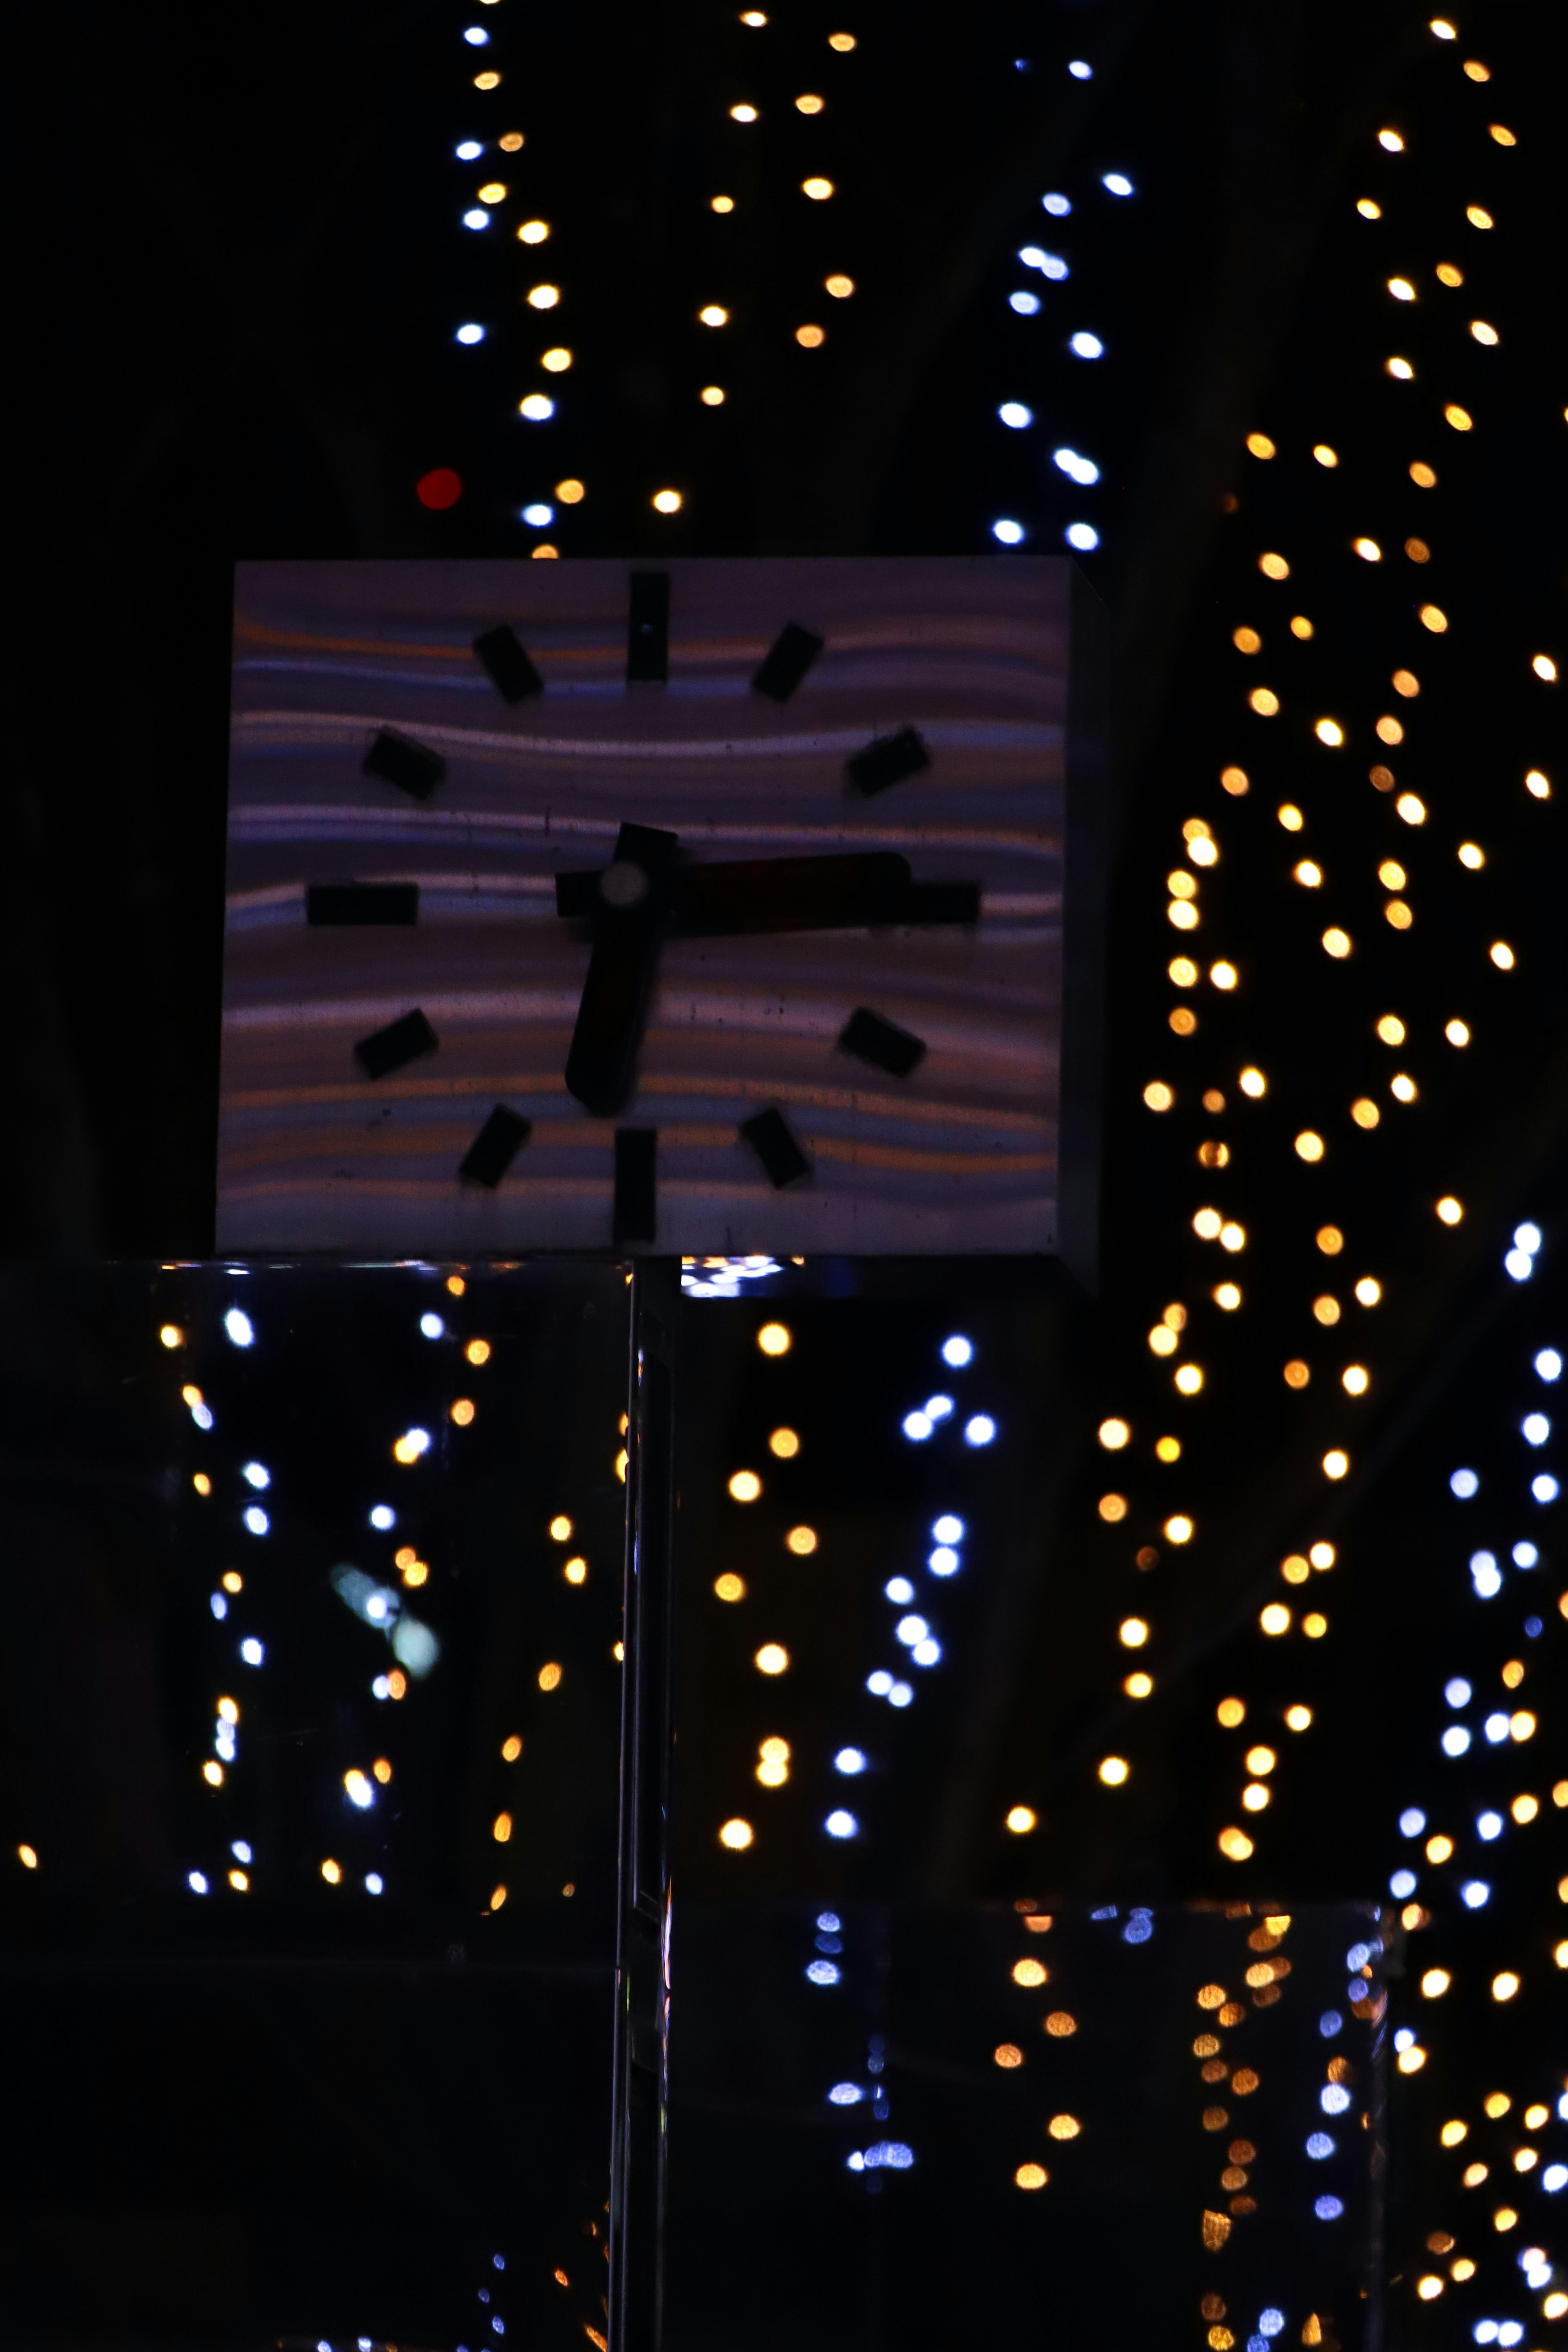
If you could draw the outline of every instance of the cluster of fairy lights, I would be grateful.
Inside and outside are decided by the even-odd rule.
[[[965,1521],[945,1510],[931,1525],[924,1571],[935,1583],[925,1592],[907,1574],[891,1577],[883,1591],[890,1610],[889,1656],[898,1663],[874,1667],[864,1679],[866,1696],[900,1714],[916,1702],[917,1685],[905,1668],[922,1674],[941,1664],[944,1644],[929,1612],[944,1586],[964,1566]],[[997,1424],[986,1411],[963,1410],[952,1394],[935,1391],[901,1416],[901,1433],[910,1444],[922,1445],[952,1434],[970,1451],[984,1452],[996,1441]],[[788,1785],[797,1759],[785,1735],[771,1732],[759,1742],[753,1777],[763,1790],[778,1790]],[[868,1732],[865,1745],[841,1743],[831,1758],[833,1771],[850,1786],[868,1769],[879,1741]],[[737,1856],[755,1848],[758,1830],[751,1815],[738,1812],[723,1822],[716,1832],[721,1847]],[[774,1683],[790,1672],[795,1660],[784,1642],[768,1637],[752,1653],[754,1671]],[[745,1465],[729,1475],[726,1490],[731,1503],[747,1509],[763,1500],[766,1484],[760,1471]],[[786,1324],[771,1318],[760,1325],[755,1340],[764,1360],[782,1361],[795,1348],[795,1336]],[[937,1351],[945,1372],[965,1374],[975,1365],[975,1345],[965,1334],[952,1333]],[[827,1838],[841,1843],[861,1837],[862,1821],[846,1801],[834,1804],[821,1824]],[[792,1426],[779,1425],[768,1435],[768,1449],[777,1465],[794,1465],[804,1454],[801,1434]],[[803,1522],[784,1528],[782,1546],[792,1559],[802,1561],[819,1552],[818,1530]],[[713,1597],[728,1607],[744,1604],[752,1598],[744,1577],[727,1570],[714,1581]],[[837,1983],[837,1964],[820,1958],[806,1970],[815,1984]],[[1026,1807],[1014,1807],[1008,1817],[1009,1829],[1026,1832],[1035,1826],[1035,1815]],[[735,1296],[711,1282],[688,1285],[698,1295]],[[714,1273],[724,1262],[697,1262]],[[737,1275],[749,1265],[739,1260]]]
[[[1176,998],[1168,1023],[1176,1040],[1192,1040],[1201,1026],[1194,1003],[1205,984],[1229,994],[1244,984],[1237,961],[1201,952],[1203,881],[1224,855],[1219,818],[1190,817],[1182,828],[1183,859],[1167,877],[1167,920],[1182,939],[1168,972]],[[1219,1188],[1194,1206],[1191,1230],[1229,1262],[1196,1314],[1184,1300],[1165,1304],[1147,1337],[1153,1356],[1170,1361],[1175,1396],[1190,1408],[1205,1389],[1198,1333],[1209,1307],[1226,1318],[1244,1313],[1245,1227],[1215,1203]],[[1405,840],[1421,839],[1429,811],[1387,764],[1404,740],[1422,679],[1404,666],[1392,673],[1390,703],[1374,719],[1370,784],[1386,797],[1394,827],[1377,870],[1386,923],[1400,934],[1416,920]],[[1326,1271],[1309,1311],[1325,1334],[1349,1322],[1352,1339],[1337,1380],[1348,1406],[1372,1388],[1366,1316],[1384,1296],[1378,1274],[1349,1264],[1343,1231],[1326,1221],[1314,1234]],[[1422,1088],[1403,1061],[1410,1028],[1396,1011],[1378,1011],[1374,1034],[1390,1053],[1386,1104],[1363,1094],[1294,1137],[1294,1154],[1308,1167],[1331,1160],[1336,1118],[1369,1133],[1417,1100]],[[1535,2140],[1555,2112],[1568,2121],[1568,2096],[1528,2100],[1499,2089],[1483,2101],[1487,2126],[1520,2110],[1524,2136],[1510,2151],[1466,2162],[1459,2183],[1478,2189],[1495,2168],[1556,2195],[1568,2186],[1568,2164],[1542,2165]],[[1279,1572],[1285,1591],[1261,1606],[1257,1629],[1266,1642],[1325,1639],[1330,1624],[1315,1580],[1336,1565],[1335,1545],[1319,1538],[1284,1558]],[[1156,1117],[1197,1108],[1205,1131],[1195,1160],[1205,1171],[1225,1169],[1231,1150],[1211,1123],[1268,1095],[1266,1070],[1247,1064],[1225,1085],[1186,1086],[1153,1076],[1142,1097]],[[1252,1857],[1282,1750],[1248,1732],[1237,1816],[1218,1829],[1218,1853],[1237,1864]],[[1249,713],[1266,724],[1305,724],[1327,759],[1354,755],[1349,718],[1303,708],[1276,684],[1242,688]],[[1514,1702],[1526,1664],[1508,1661],[1480,1734],[1489,1746],[1528,1742],[1538,1726],[1535,1712]],[[1334,915],[1331,880],[1315,856],[1300,856],[1290,878],[1322,908],[1321,952],[1340,963],[1355,954],[1353,931]],[[1479,2263],[1443,2229],[1425,2242],[1447,2269],[1421,2268],[1409,2284],[1423,2303],[1477,2278]],[[1155,1687],[1152,1613],[1124,1619],[1118,1640],[1139,1662],[1121,1685],[1130,1699],[1148,1698]],[[1551,2253],[1534,2242],[1518,2253],[1518,2268],[1548,2320],[1568,2315],[1568,2292],[1554,2286]],[[1453,1864],[1464,1910],[1480,1909],[1491,1893],[1447,1832],[1434,1830],[1423,1850],[1434,1869]],[[1268,547],[1257,555],[1263,596],[1289,604],[1290,552]],[[1433,1926],[1407,1865],[1390,1879],[1407,1933]],[[1436,268],[1436,303],[1459,295],[1472,265],[1461,244]],[[1556,684],[1557,658],[1537,646],[1521,650],[1521,690]],[[1391,319],[1405,320],[1426,293],[1413,276],[1384,277]],[[1515,1282],[1528,1280],[1542,1236],[1528,1224],[1516,1232],[1506,1269]],[[1471,2331],[1477,2343],[1521,2344],[1527,2330],[1521,2318],[1478,2318]],[[1429,598],[1415,608],[1436,659],[1451,641],[1449,614]],[[1352,540],[1345,560],[1394,570],[1401,558],[1370,532]],[[1440,510],[1440,466],[1417,450],[1408,465],[1409,481]],[[1321,1457],[1323,1479],[1338,1483],[1352,1470],[1352,1423]],[[1484,1601],[1500,1591],[1504,1576],[1489,1551],[1471,1558],[1473,1591]],[[1500,351],[1504,332],[1493,320],[1464,311],[1461,333],[1485,352]],[[1412,2027],[1394,2034],[1398,2072],[1416,2074],[1429,2056]],[[1291,846],[1310,847],[1310,812],[1288,801],[1276,813]],[[1118,1414],[1101,1423],[1100,1444],[1114,1457],[1133,1445],[1132,1418]],[[1264,656],[1264,635],[1248,616],[1233,630],[1233,648],[1248,666]],[[1173,1509],[1162,1520],[1168,1546],[1197,1545],[1201,1535],[1189,1513]],[[1417,1972],[1422,2000],[1438,2000],[1456,1981],[1453,1970],[1434,1964]],[[1497,233],[1494,213],[1474,202],[1463,207],[1463,235],[1479,240]],[[1490,1806],[1478,1815],[1474,1834],[1482,1848],[1507,1832],[1505,1815]],[[1466,838],[1453,847],[1460,869],[1479,875],[1489,863],[1483,844]],[[1130,1780],[1131,1760],[1112,1753],[1099,1759],[1099,1779],[1113,1790]],[[1510,1967],[1491,1976],[1490,1997],[1501,2004],[1519,1996],[1522,1971]],[[1472,1043],[1472,1022],[1456,1012],[1442,1030],[1447,1047],[1461,1053]],[[1244,800],[1254,789],[1247,766],[1228,764],[1219,778],[1226,795]],[[1508,1815],[1521,1828],[1542,1816],[1542,1800],[1527,1790],[1512,1800]],[[1249,1718],[1247,1700],[1232,1696],[1217,1706],[1220,1727],[1239,1732]],[[1465,436],[1479,429],[1472,413],[1450,400],[1441,406],[1446,428]],[[1510,2243],[1521,2216],[1506,2197],[1489,2218],[1499,2239]],[[1382,363],[1394,383],[1416,381],[1416,361],[1395,350]],[[1129,1496],[1109,1491],[1098,1502],[1100,1518],[1114,1525],[1130,1516]],[[1517,968],[1515,947],[1500,936],[1485,950],[1499,973]],[[1289,638],[1304,645],[1315,635],[1310,614],[1282,612]],[[1471,1730],[1456,1720],[1441,1742],[1450,1759],[1471,1749]],[[1444,1227],[1461,1223],[1463,1202],[1446,1193],[1429,1207]],[[1285,1383],[1300,1391],[1315,1377],[1312,1366],[1298,1358],[1281,1367]],[[1457,1716],[1475,1695],[1468,1675],[1454,1675],[1446,1695]],[[1533,767],[1521,780],[1531,801],[1552,799],[1549,775]],[[1280,1712],[1288,1733],[1306,1733],[1313,1710],[1299,1702]],[[1473,2126],[1458,2116],[1442,2126],[1443,2147],[1459,2150]],[[1260,430],[1247,436],[1251,458],[1266,464],[1277,456],[1275,441]],[[1394,171],[1407,133],[1391,125],[1377,135]],[[1426,1812],[1410,1805],[1399,1823],[1408,1841],[1426,1835]],[[1538,1471],[1529,1484],[1536,1506],[1556,1499],[1557,1479]],[[1548,1416],[1532,1412],[1521,1425],[1527,1445],[1546,1443]],[[1412,534],[1402,559],[1419,568],[1432,560],[1427,539]],[[1183,1441],[1168,1433],[1152,1449],[1163,1465],[1180,1461]],[[1563,1359],[1548,1348],[1534,1360],[1541,1379],[1557,1379]],[[1485,64],[1467,58],[1462,70],[1479,92],[1492,79]],[[1462,1468],[1452,1483],[1461,1503],[1476,1493],[1477,1474]],[[1538,1547],[1523,1539],[1512,1550],[1515,1568],[1534,1569]],[[1499,149],[1517,146],[1514,131],[1498,121],[1485,126]],[[1356,211],[1370,225],[1384,221],[1384,205],[1362,195]],[[1340,453],[1321,442],[1310,453],[1323,469],[1339,468]],[[1455,40],[1455,27],[1439,18],[1430,27],[1438,41]],[[1568,1808],[1568,1780],[1552,1790],[1553,1804]],[[1215,2323],[1209,2342],[1228,2347],[1234,2336]],[[1157,1549],[1142,1546],[1138,1568],[1155,1566]],[[1568,1969],[1568,1938],[1555,1948],[1557,1965]],[[1541,1633],[1541,1619],[1529,1618],[1526,1638]]]
[[[1072,278],[1072,264],[1063,253],[1032,243],[1018,249],[1018,264],[1056,289]],[[1102,470],[1097,459],[1069,446],[1060,445],[1050,449],[1052,466],[1079,488],[1089,490],[1100,483]],[[1107,356],[1102,335],[1082,323],[1069,327],[1061,347],[1072,361],[1096,363]],[[1035,319],[1054,309],[1062,298],[1021,287],[1008,293],[1009,309],[1019,317]],[[1012,432],[1031,433],[1037,420],[1030,405],[1014,396],[1002,401],[996,412],[1000,424]],[[1068,521],[1062,533],[1066,543],[1076,551],[1087,552],[1100,546],[1100,532],[1095,522],[1084,516]],[[1044,193],[1040,201],[1056,243],[1061,242],[1058,226],[1073,215],[1073,200],[1059,189]],[[1015,515],[995,518],[991,527],[994,538],[1005,548],[1021,546],[1032,537],[1029,526]],[[1100,174],[1100,188],[1116,203],[1134,196],[1134,184],[1124,171],[1111,170]],[[1077,58],[1068,64],[1068,76],[1080,86],[1094,79],[1090,62]]]
[[[510,161],[526,147],[526,132],[510,128],[494,138],[469,134],[456,145],[456,160],[479,174],[460,216],[465,229],[477,235],[514,226],[526,260],[521,303],[546,329],[568,332],[569,292],[545,268],[534,273],[553,234],[553,223],[533,215],[522,219],[510,182],[492,173],[516,168]],[[817,130],[832,103],[826,89],[799,91],[783,110],[791,135],[790,169],[804,204],[828,205],[840,192],[814,158]],[[722,409],[729,397],[723,357],[726,333],[735,323],[729,301],[717,299],[700,302],[690,323],[700,352],[697,401],[709,413]],[[519,398],[516,413],[528,426],[547,427],[561,415],[576,355],[568,341],[548,341],[536,361],[538,378]],[[520,509],[520,520],[531,532],[547,533],[559,523],[559,509],[580,506],[590,494],[586,481],[572,476],[555,481],[551,498],[533,497]],[[735,138],[755,137],[768,110],[748,98],[731,104],[725,110]],[[450,505],[461,492],[457,477],[443,467],[420,483],[420,496],[426,505]],[[657,515],[673,518],[687,507],[687,490],[667,481],[648,492],[648,504]],[[824,278],[825,317],[857,292],[853,278],[836,268]],[[816,319],[800,321],[793,330],[794,343],[803,351],[818,352],[829,341],[829,327]],[[734,195],[721,189],[708,197],[709,213],[743,230],[744,209]],[[489,100],[503,88],[503,74],[487,60],[471,79],[474,89]],[[471,348],[484,344],[490,330],[480,320],[467,320],[453,330],[458,344]],[[857,36],[842,29],[827,35],[828,67],[858,48]],[[463,28],[462,39],[470,49],[484,54],[493,47],[489,26],[477,22]],[[739,20],[751,32],[764,33],[771,20],[763,10],[745,9]],[[561,551],[551,537],[540,537],[530,551],[537,558],[555,558]],[[480,0],[489,8],[500,0]]]
[[[258,1458],[193,1472],[191,1492],[226,1515],[221,1545],[247,1564],[222,1570],[207,1600],[218,1643],[210,1752],[195,1767],[213,1801],[228,1811],[241,1793],[247,1717],[255,1711],[247,1680],[268,1665],[266,1577],[249,1549],[288,1530],[287,1505],[279,1503],[275,1472]],[[418,1512],[378,1498],[364,1507],[365,1542],[387,1550],[391,1573],[375,1574],[345,1563],[331,1571],[331,1591],[391,1654],[370,1677],[369,1695],[376,1704],[409,1701],[440,1662],[441,1641],[411,1603],[432,1581],[432,1565],[404,1535],[404,1523]],[[384,1841],[373,1816],[395,1771],[386,1753],[368,1753],[343,1771],[334,1795],[344,1822],[344,1842],[320,1860],[320,1878],[332,1888],[359,1885],[372,1897],[388,1891],[381,1862]],[[230,1838],[225,1862],[189,1868],[185,1882],[193,1895],[250,1894],[262,1864],[250,1837]],[[493,1360],[492,1341],[478,1334],[463,1339],[453,1328],[447,1311],[426,1308],[416,1318],[422,1339],[458,1350],[464,1387]],[[589,1563],[574,1546],[573,1519],[559,1511],[548,1522],[549,1539],[559,1549],[560,1575],[570,1588],[588,1582]],[[434,1455],[433,1432],[416,1424],[401,1430],[388,1441],[389,1465],[395,1474],[413,1470]],[[230,1347],[246,1353],[262,1342],[253,1315],[236,1299],[221,1315],[221,1329]],[[199,1385],[185,1380],[178,1396],[204,1439],[218,1431],[218,1414]],[[473,1427],[480,1408],[472,1394],[449,1396],[443,1412],[455,1433]],[[176,1360],[192,1343],[184,1326],[167,1321],[158,1330],[163,1348]],[[534,1676],[542,1695],[561,1690],[565,1672],[560,1660],[546,1659]],[[512,1838],[513,1814],[502,1808],[490,1823],[492,1841],[503,1848]],[[503,1765],[516,1767],[524,1753],[522,1735],[509,1732],[499,1752]],[[444,1286],[454,1303],[468,1295],[467,1278],[453,1273]],[[507,1885],[498,1879],[486,1908],[497,1913],[508,1899]],[[17,1849],[24,1868],[39,1869],[39,1851],[30,1843]],[[626,1478],[625,1444],[614,1465],[618,1477]],[[244,1270],[228,1270],[237,1284]]]

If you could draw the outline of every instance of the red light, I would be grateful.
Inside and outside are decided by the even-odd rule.
[[[462,495],[461,478],[450,467],[441,467],[431,470],[420,478],[416,484],[416,494],[422,505],[430,509],[441,510],[452,507]]]

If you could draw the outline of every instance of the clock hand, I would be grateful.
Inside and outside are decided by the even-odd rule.
[[[907,859],[894,853],[879,852],[684,865],[672,881],[667,930],[671,937],[710,937],[911,923],[970,923],[978,919],[980,894],[975,883],[914,883]],[[598,874],[578,871],[556,877],[557,912],[562,916],[593,919],[600,907]]]
[[[676,834],[635,824],[621,825],[615,861],[598,878],[598,905],[595,913],[595,941],[565,1068],[566,1087],[595,1116],[612,1117],[624,1106],[635,1084],[637,1058],[666,918],[679,842]]]

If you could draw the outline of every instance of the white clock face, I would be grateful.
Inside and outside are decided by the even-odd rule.
[[[1071,566],[1056,559],[987,558],[258,563],[239,567],[236,624],[217,1240],[220,1250],[396,1255],[626,1247],[693,1255],[1037,1252],[1057,1248]]]

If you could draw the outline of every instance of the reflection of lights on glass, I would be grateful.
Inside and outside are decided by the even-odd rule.
[[[396,1440],[393,1448],[394,1458],[399,1463],[405,1465],[416,1461],[430,1449],[431,1440],[429,1433],[422,1428],[411,1428]]]
[[[255,1332],[250,1319],[241,1307],[235,1307],[226,1311],[223,1319],[225,1331],[233,1345],[242,1349],[250,1347],[254,1343]]]
[[[244,1663],[254,1667],[259,1667],[264,1662],[264,1649],[260,1641],[253,1637],[248,1637],[241,1642],[239,1654]]]
[[[360,1810],[367,1809],[374,1802],[374,1791],[366,1775],[355,1767],[343,1775],[344,1790],[351,1801]]]

